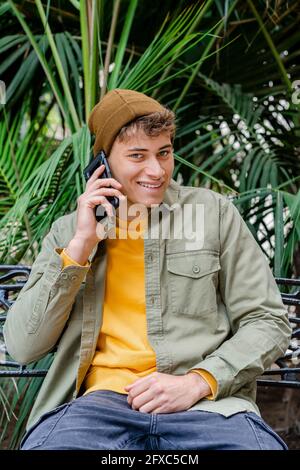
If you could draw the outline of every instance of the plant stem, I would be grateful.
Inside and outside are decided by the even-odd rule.
[[[25,32],[34,50],[35,51],[47,78],[49,82],[51,88],[56,98],[59,109],[62,114],[63,114],[64,118],[69,124],[71,126],[69,115],[66,111],[63,102],[62,96],[58,87],[56,81],[48,64],[45,57],[41,51],[39,46],[29,28],[24,20],[22,16],[12,1],[13,0],[8,0],[12,10],[19,21]]]
[[[87,4],[87,0],[80,0],[80,26],[81,30],[82,50],[83,71],[84,79],[84,85],[85,107],[85,119],[87,123],[89,114],[91,107],[90,82],[89,52],[89,40],[88,27]]]
[[[110,29],[107,47],[105,57],[103,84],[101,90],[101,94],[100,98],[102,98],[104,95],[106,91],[107,83],[107,79],[109,71],[109,68],[114,39],[116,27],[118,16],[120,4],[120,0],[115,0],[113,10],[113,14]]]
[[[192,73],[189,79],[185,85],[180,95],[173,108],[174,113],[175,112],[181,103],[182,101],[189,89],[201,66],[207,55],[211,49],[214,43],[216,38],[214,36],[209,42],[204,51],[198,63]],[[216,37],[218,35],[222,28],[225,22],[231,14],[235,7],[238,0],[234,0],[230,7],[229,12],[228,10],[228,15],[223,18],[223,20],[218,27],[215,33]]]
[[[129,6],[125,18],[125,23],[122,31],[120,40],[115,59],[115,65],[111,75],[110,85],[110,89],[116,88],[119,75],[121,68],[124,55],[129,35],[132,24],[134,18],[135,12],[137,5],[137,0],[130,0]]]
[[[98,97],[99,77],[98,70],[99,72],[99,60],[98,37],[99,27],[100,5],[100,0],[97,0],[92,3],[91,27],[91,31],[90,52],[90,89],[90,109],[87,110],[89,115],[91,111],[94,106],[95,106],[97,97]]]
[[[207,0],[206,2],[202,4],[201,8],[201,12],[193,23],[189,29],[186,34],[187,36],[193,32],[196,27],[202,19],[207,10],[211,5],[214,1],[215,0]],[[169,73],[174,64],[176,59],[180,53],[180,52],[184,46],[182,44],[182,47],[178,49],[174,57],[174,62],[167,67],[165,69],[160,80],[162,83],[164,79],[164,78],[169,75]],[[157,87],[152,94],[153,99],[154,97],[155,99],[159,91],[159,87]]]
[[[253,13],[268,44],[275,60],[281,73],[283,80],[283,81],[286,85],[289,91],[293,90],[292,89],[292,85],[290,80],[288,76],[282,60],[271,37],[264,24],[262,19],[252,1],[253,0],[247,0],[248,3]]]
[[[37,8],[43,24],[49,43],[57,69],[62,85],[67,103],[72,119],[75,130],[78,130],[80,127],[79,119],[77,114],[72,96],[69,85],[66,78],[61,60],[59,56],[58,52],[53,35],[50,28],[42,5],[41,0],[35,0]]]

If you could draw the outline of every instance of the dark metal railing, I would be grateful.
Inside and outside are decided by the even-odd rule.
[[[293,330],[289,347],[284,356],[278,359],[275,364],[277,367],[273,367],[265,372],[262,378],[257,379],[258,386],[266,386],[296,388],[300,388],[300,367],[296,367],[300,364],[300,344],[299,340],[300,330],[299,326],[300,322],[300,279],[296,279],[276,278],[276,282],[280,286],[294,287],[296,291],[287,293],[281,291],[281,296],[284,304],[289,307],[293,306],[295,307],[294,311],[289,311],[289,320]]]
[[[0,265],[0,308],[3,312],[0,312],[0,342],[2,339],[2,352],[0,349],[0,359],[5,358],[4,360],[0,360],[0,377],[43,377],[49,372],[45,369],[39,369],[28,367],[24,365],[21,365],[14,361],[6,360],[7,354],[4,343],[3,332],[3,324],[6,318],[6,313],[15,300],[16,294],[20,291],[27,281],[31,271],[31,268],[27,266],[9,265]]]

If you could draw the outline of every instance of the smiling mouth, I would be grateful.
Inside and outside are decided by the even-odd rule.
[[[138,184],[142,187],[146,189],[152,191],[150,190],[154,191],[157,190],[161,188],[163,184],[163,182],[160,183],[155,185],[156,184],[152,184],[148,183],[150,184],[139,182],[136,183]]]

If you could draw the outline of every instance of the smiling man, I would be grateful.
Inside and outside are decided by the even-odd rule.
[[[174,168],[173,147],[171,141],[171,137],[169,132],[165,132],[155,138],[147,136],[141,129],[131,136],[129,141],[125,138],[119,138],[114,144],[110,156],[109,162],[116,179],[122,184],[124,193],[130,202],[134,202],[148,206],[162,203],[164,194],[169,185]]]
[[[256,377],[284,353],[289,341],[290,331],[287,315],[274,279],[264,256],[235,207],[224,197],[208,189],[181,186],[171,179],[174,167],[173,144],[175,129],[175,115],[154,99],[134,91],[116,89],[108,93],[92,111],[89,121],[90,131],[95,134],[94,157],[101,150],[105,150],[113,178],[100,178],[105,166],[98,167],[88,181],[84,193],[79,197],[77,211],[57,219],[45,239],[28,281],[10,310],[4,329],[8,351],[20,363],[35,361],[55,349],[54,359],[31,413],[21,448],[43,450],[58,449],[182,449],[186,450],[239,449],[285,449],[285,443],[263,420],[255,403]],[[180,221],[191,230],[199,204],[203,209],[203,245],[187,249],[187,239],[175,237],[173,229],[168,237],[148,235],[153,225],[160,226],[167,216],[171,230]],[[116,216],[116,237],[110,237],[104,226],[114,214],[108,196],[116,196],[121,201]],[[140,207],[151,227],[142,226],[138,236],[132,236],[130,222],[136,221],[132,210]],[[108,215],[99,223],[95,217],[95,207],[102,204]],[[191,217],[177,218],[188,206],[192,208]],[[151,217],[163,208],[162,217],[153,222]]]

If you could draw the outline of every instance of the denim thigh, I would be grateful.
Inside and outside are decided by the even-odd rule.
[[[142,413],[131,408],[127,401],[127,395],[111,391],[102,390],[93,392],[62,405],[43,415],[40,419],[25,435],[21,443],[21,450],[91,450],[144,449],[148,434],[151,415]]]
[[[160,438],[158,445],[161,450],[181,449],[184,450],[288,450],[286,444],[262,418],[253,412],[240,412],[230,416],[226,417],[218,413],[195,410],[169,414],[161,414],[157,415],[156,431]]]
[[[142,413],[131,408],[127,401],[127,395],[111,391],[101,391],[93,392],[62,405],[43,415],[37,423],[27,432],[21,443],[21,450],[143,450],[147,449],[172,450],[281,450],[288,448],[283,440],[267,425],[263,419],[254,413],[248,412],[242,412],[226,417],[217,413],[195,410],[161,414]]]

